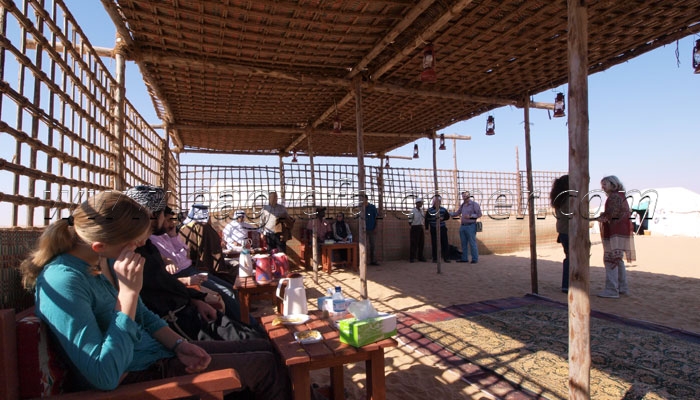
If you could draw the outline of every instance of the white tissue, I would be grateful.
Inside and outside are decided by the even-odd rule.
[[[348,307],[348,311],[359,321],[375,317],[379,315],[375,308],[372,305],[369,300],[362,300],[351,303]]]

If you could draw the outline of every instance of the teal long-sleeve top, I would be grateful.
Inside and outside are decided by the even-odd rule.
[[[110,281],[101,274],[94,275],[85,261],[68,254],[61,254],[48,263],[37,278],[36,291],[36,313],[49,327],[70,362],[73,372],[78,373],[78,389],[87,389],[86,385],[102,390],[111,390],[117,387],[122,374],[129,371],[139,371],[147,368],[157,360],[175,356],[151,335],[168,324],[153,313],[139,300],[134,321],[125,314],[114,310],[118,293]],[[110,260],[110,270],[114,262]]]

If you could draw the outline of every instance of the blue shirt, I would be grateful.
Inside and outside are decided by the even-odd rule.
[[[377,208],[374,204],[368,203],[365,208],[366,212],[366,231],[373,231],[376,227]]]
[[[426,228],[429,226],[435,230],[436,225],[436,221],[438,218],[438,213],[434,207],[430,207],[427,211],[425,215],[425,224]],[[439,210],[440,218],[440,227],[446,227],[445,221],[449,219],[450,215],[446,208],[440,206]]]
[[[85,261],[68,254],[61,254],[48,263],[37,278],[36,291],[36,315],[47,324],[71,363],[72,371],[94,388],[102,390],[111,390],[117,387],[124,372],[144,370],[159,359],[175,356],[150,334],[168,325],[151,311],[139,300],[134,321],[125,314],[114,310],[118,292],[108,279],[101,274],[94,275]]]

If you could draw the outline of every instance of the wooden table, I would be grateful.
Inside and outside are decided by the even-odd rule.
[[[241,321],[247,324],[250,324],[250,305],[251,297],[255,295],[262,295],[271,299],[277,307],[277,312],[282,313],[282,301],[276,295],[276,291],[278,284],[278,280],[273,280],[268,283],[261,284],[256,282],[255,277],[247,277],[243,278],[238,276],[233,287],[237,290],[240,301],[240,307]],[[282,297],[284,293],[282,289],[281,293]]]
[[[345,364],[365,361],[367,388],[367,399],[380,400],[386,399],[386,391],[384,369],[384,349],[397,346],[396,340],[389,338],[358,348],[340,342],[338,330],[332,326],[332,321],[321,318],[321,311],[313,311],[309,313],[311,319],[305,323],[298,325],[271,325],[276,315],[269,315],[261,318],[261,323],[288,369],[292,383],[293,395],[295,400],[308,400],[310,396],[310,371],[325,368],[330,368],[331,386],[331,399],[344,399],[344,382],[343,373]],[[321,342],[303,345],[296,342],[293,335],[297,331],[301,331],[313,329],[320,331],[324,338]]]
[[[358,248],[358,243],[354,242],[349,243],[322,244],[322,270],[330,274],[332,269],[332,254],[334,250],[345,250],[347,254],[347,263],[353,270],[357,270],[359,265]]]

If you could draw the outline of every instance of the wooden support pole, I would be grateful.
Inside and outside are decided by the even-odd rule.
[[[590,300],[589,296],[590,262],[590,244],[588,215],[589,199],[583,195],[588,192],[590,180],[589,171],[589,129],[587,76],[589,72],[588,52],[587,5],[585,0],[568,0],[568,55],[569,75],[568,102],[569,107],[568,124],[569,146],[569,189],[577,191],[578,196],[570,196],[570,208],[574,215],[569,223],[570,263],[570,283],[568,296],[569,326],[569,399],[590,399],[590,368],[591,364],[590,341]]]
[[[313,210],[313,218],[317,218],[316,209],[317,204],[316,201],[315,168],[311,128],[307,128],[307,131],[305,135],[307,143],[311,177],[311,187]],[[316,224],[314,221],[312,224],[312,260],[311,262],[313,270],[313,277],[314,283],[318,284],[318,261],[321,254],[318,254],[318,242]]]
[[[537,257],[536,242],[535,206],[534,201],[534,188],[532,172],[532,161],[530,135],[529,110],[528,104],[529,100],[528,95],[525,98],[524,116],[525,136],[527,187],[528,198],[527,200],[530,242],[531,276],[531,292],[537,295],[538,291]]]
[[[357,142],[358,174],[358,192],[367,196],[365,184],[366,174],[365,175],[364,152],[363,125],[362,95],[361,86],[362,83],[360,76],[353,78],[353,84],[355,97],[356,111]],[[360,293],[362,299],[368,299],[367,278],[366,218],[366,209],[363,201],[361,201],[359,206],[360,214],[358,221],[359,245],[359,253]]]
[[[441,222],[440,208],[442,203],[440,203],[440,206],[435,210],[436,214],[436,247],[437,261],[436,270],[437,274],[441,273],[442,254],[441,253],[441,232],[440,228]],[[436,141],[436,136],[434,131],[432,137],[432,145],[433,167],[433,174],[435,193],[433,200],[435,197],[440,195],[438,185],[437,164]]]
[[[279,167],[280,189],[280,197],[286,201],[286,189],[285,178],[284,163],[283,158],[285,153],[281,152],[279,154]]]
[[[113,153],[116,159],[115,171],[116,175],[113,184],[114,189],[122,191],[126,189],[126,170],[124,153],[125,141],[125,103],[125,75],[126,69],[125,42],[119,33],[117,36],[115,50],[116,72],[117,87],[115,97],[115,124],[113,127],[113,135],[116,139],[113,149]],[[164,174],[167,175],[167,170]]]
[[[456,139],[452,138],[453,150],[453,175],[455,195],[456,202],[455,203],[457,207],[460,203],[460,194],[461,190],[459,186],[458,174],[459,174],[457,159]]]

